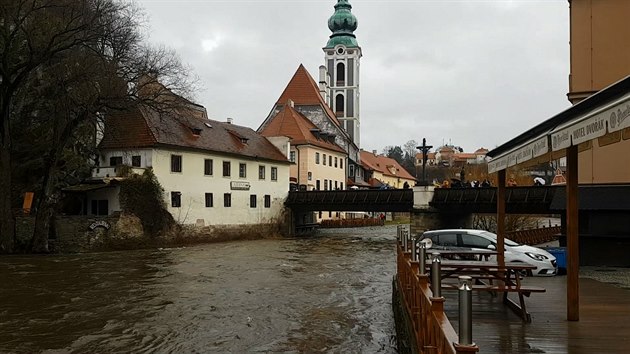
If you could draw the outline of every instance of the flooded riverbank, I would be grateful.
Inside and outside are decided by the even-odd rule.
[[[395,272],[395,226],[366,228],[321,230],[317,236],[305,238],[264,240],[209,244],[183,248],[57,256],[12,256],[0,258],[0,353],[144,352],[149,353],[174,352],[290,352],[395,353],[394,327],[391,306],[391,279]]]

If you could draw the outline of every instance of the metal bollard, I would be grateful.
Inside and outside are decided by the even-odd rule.
[[[459,301],[459,345],[473,345],[472,338],[472,278],[469,276],[459,276],[459,285],[458,289]]]
[[[408,242],[408,233],[407,235],[406,230],[402,230],[403,246],[404,253],[405,252],[407,252],[409,247]]]
[[[418,258],[420,275],[422,275],[426,274],[426,245],[424,242],[420,242],[419,253]]]
[[[412,238],[411,247],[412,257],[412,261],[418,261],[418,249],[417,238]]]
[[[432,259],[431,272],[431,289],[433,293],[433,297],[437,298],[441,297],[441,262],[440,253],[434,253],[434,258]]]

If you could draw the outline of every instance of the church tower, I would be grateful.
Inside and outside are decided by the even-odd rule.
[[[328,19],[328,26],[332,33],[326,45],[323,49],[325,54],[325,66],[320,67],[320,90],[323,97],[335,113],[338,119],[357,147],[360,147],[360,115],[359,64],[362,53],[353,32],[357,29],[358,23],[356,18],[351,12],[352,7],[347,0],[338,0],[334,14]]]

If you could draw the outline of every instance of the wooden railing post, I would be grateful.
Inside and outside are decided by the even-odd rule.
[[[434,296],[434,292],[429,287],[429,275],[420,273],[420,262],[411,260],[411,252],[405,252],[402,244],[397,243],[397,281],[402,299],[401,304],[411,320],[411,327],[409,332],[414,334],[416,344],[421,353],[441,353],[445,354],[474,353],[480,349],[475,346],[459,345],[457,335],[444,312],[444,296]]]

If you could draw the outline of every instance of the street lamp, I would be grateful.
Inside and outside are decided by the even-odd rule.
[[[422,145],[415,148],[419,149],[422,153],[422,178],[421,185],[425,185],[424,186],[428,185],[426,178],[426,164],[428,157],[427,155],[429,150],[434,146],[428,145],[426,145],[426,138],[422,138]]]

